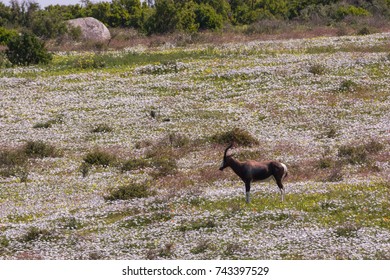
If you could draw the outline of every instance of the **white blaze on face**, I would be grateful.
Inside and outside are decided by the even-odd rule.
[[[223,160],[220,166],[220,169],[224,167],[225,163],[225,160]]]

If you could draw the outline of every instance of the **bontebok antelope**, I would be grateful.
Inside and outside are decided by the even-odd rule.
[[[234,144],[230,144],[225,150],[223,160],[220,168],[221,171],[227,167],[231,167],[234,172],[240,177],[245,184],[246,198],[246,202],[249,203],[250,201],[250,194],[251,182],[262,181],[271,181],[269,180],[274,179],[279,188],[281,195],[281,199],[283,203],[285,191],[282,183],[283,179],[287,176],[287,169],[286,165],[277,161],[265,161],[259,162],[252,160],[241,162],[233,158],[232,155],[227,155],[228,150],[232,148]]]

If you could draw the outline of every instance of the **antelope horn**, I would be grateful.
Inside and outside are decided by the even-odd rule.
[[[226,149],[224,153],[224,157],[225,159],[227,155],[227,151],[231,148],[233,147],[233,141]]]

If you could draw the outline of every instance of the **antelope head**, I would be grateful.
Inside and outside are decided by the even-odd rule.
[[[227,162],[227,158],[231,156],[227,156],[227,151],[233,147],[233,143],[231,143],[225,150],[223,160],[219,169],[221,171],[227,167],[229,166]]]

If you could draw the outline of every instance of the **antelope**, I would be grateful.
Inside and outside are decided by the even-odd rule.
[[[259,182],[269,181],[273,179],[276,183],[279,188],[281,195],[281,200],[283,203],[285,192],[284,187],[282,183],[282,180],[287,177],[288,171],[286,165],[277,161],[264,161],[260,162],[252,160],[242,162],[235,159],[231,155],[227,155],[228,150],[233,147],[233,142],[225,149],[223,160],[219,170],[222,171],[227,167],[231,167],[234,172],[238,175],[245,184],[246,198],[246,203],[250,203],[250,196],[251,182],[261,181]]]

